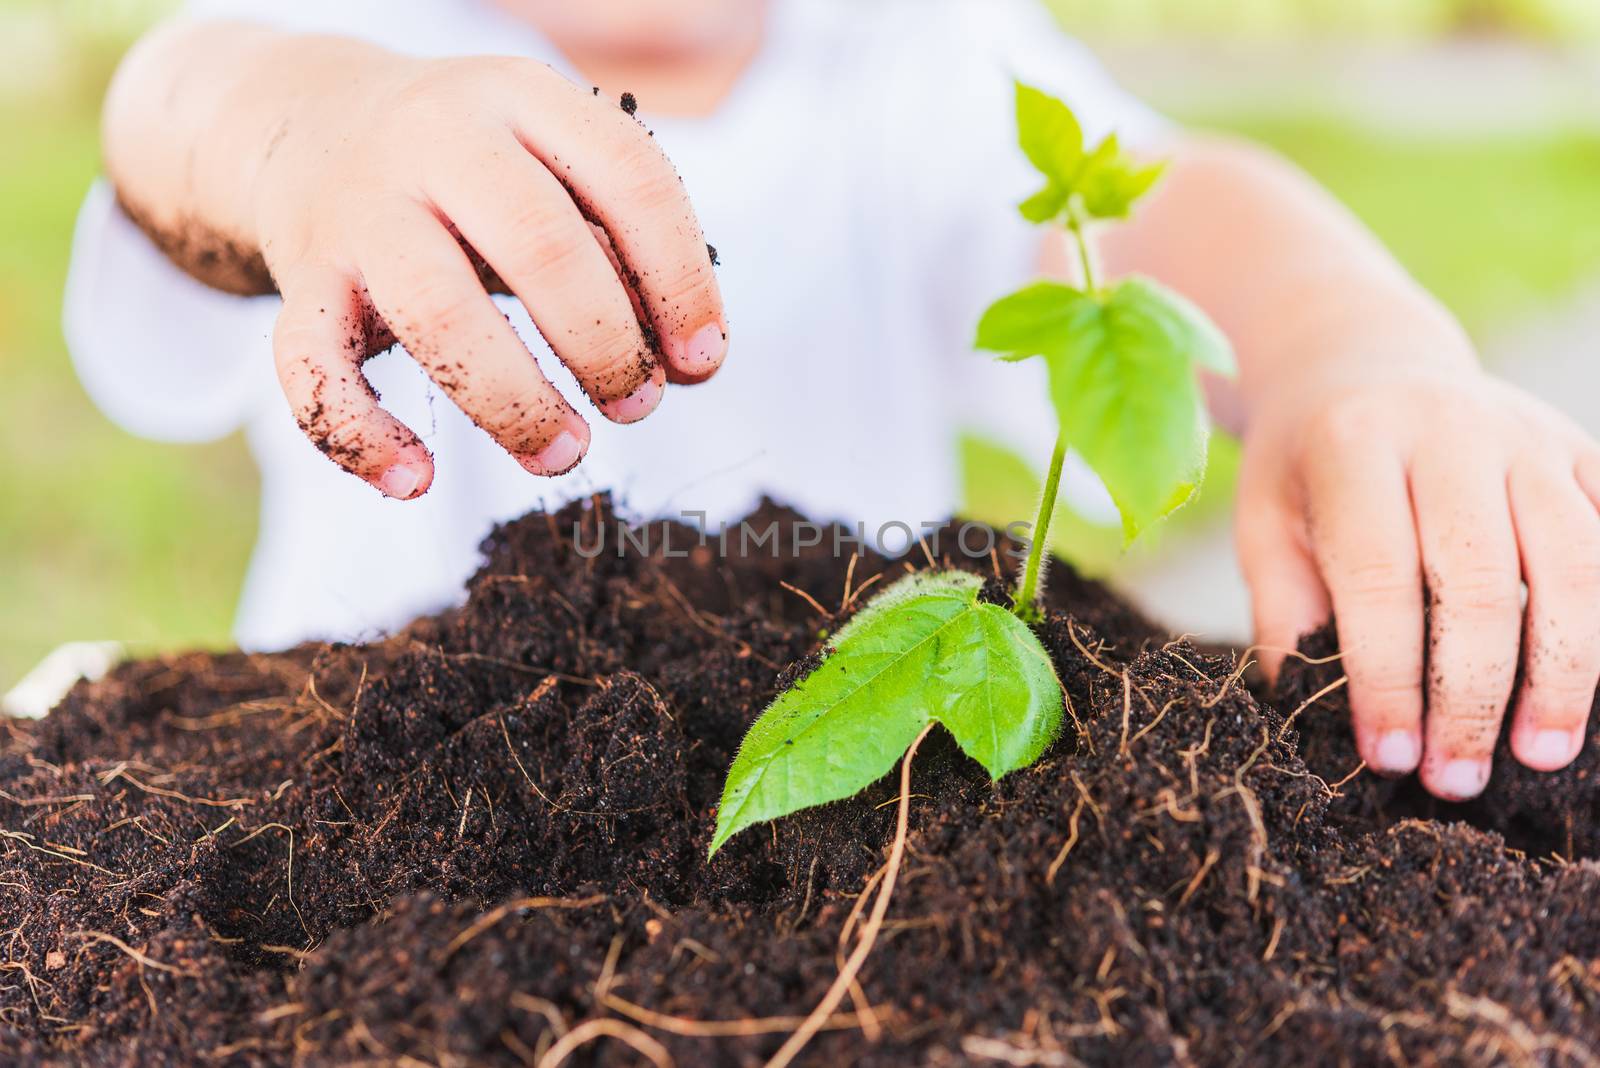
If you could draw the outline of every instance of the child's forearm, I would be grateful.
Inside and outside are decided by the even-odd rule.
[[[242,295],[272,292],[275,287],[265,262],[254,191],[261,174],[285,139],[295,136],[296,115],[336,95],[345,99],[405,61],[372,45],[337,37],[291,35],[247,23],[178,21],[154,31],[130,50],[113,79],[104,110],[103,143],[106,170],[126,211],[180,267],[209,285]]]
[[[1241,370],[1236,384],[1212,392],[1220,415],[1238,431],[1265,397],[1284,389],[1325,387],[1329,376],[1360,375],[1377,363],[1390,370],[1403,363],[1469,367],[1475,358],[1459,326],[1348,212],[1296,169],[1262,149],[1226,141],[1199,139],[1184,145],[1159,187],[1131,224],[1108,233],[1101,244],[1110,272],[1139,271],[1167,282],[1199,303],[1234,340]]]

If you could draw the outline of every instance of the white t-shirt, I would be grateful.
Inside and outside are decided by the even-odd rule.
[[[387,408],[419,432],[437,458],[433,489],[417,502],[392,502],[332,465],[302,437],[277,386],[269,345],[277,298],[237,298],[210,290],[179,272],[119,211],[104,184],[92,191],[80,217],[66,301],[66,335],[84,387],[110,418],[134,433],[165,441],[202,442],[243,427],[262,474],[261,527],[235,630],[246,648],[276,648],[307,638],[369,638],[458,599],[491,523],[608,488],[637,516],[705,512],[712,525],[740,517],[765,492],[820,519],[916,525],[947,516],[957,503],[954,439],[967,427],[1044,464],[1055,432],[1039,362],[1005,366],[969,348],[981,308],[1034,274],[1041,237],[1013,208],[1039,183],[1014,145],[1013,77],[1057,92],[1077,110],[1091,139],[1115,127],[1127,141],[1150,143],[1166,130],[1162,120],[1114,86],[1094,59],[1030,0],[772,0],[764,47],[718,112],[702,119],[641,114],[683,176],[709,241],[717,247],[731,340],[727,363],[707,384],[670,388],[656,413],[636,425],[613,426],[592,409],[513,300],[502,303],[539,362],[594,427],[587,460],[554,481],[530,476],[469,422],[399,349],[366,364]],[[415,54],[525,54],[571,71],[537,31],[482,0],[211,0],[191,7],[290,27],[356,35]],[[1080,470],[1067,490],[1093,502],[1098,487]]]

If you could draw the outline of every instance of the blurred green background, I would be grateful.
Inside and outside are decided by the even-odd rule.
[[[1343,198],[1483,338],[1563,306],[1600,274],[1600,129],[1594,113],[1600,2],[1575,0],[1050,0],[1066,26],[1095,44],[1125,83],[1177,118],[1257,136],[1301,163]],[[59,329],[60,298],[75,210],[97,167],[96,122],[99,99],[121,48],[170,4],[163,0],[0,0],[0,426],[0,690],[65,639],[117,638],[143,652],[177,645],[224,645],[255,526],[256,476],[238,438],[204,447],[161,447],[123,435],[94,410],[72,376]],[[985,475],[973,483],[973,512],[1009,517],[1033,485],[1029,463],[971,442],[967,456]],[[1096,571],[1112,566],[1115,537],[1068,521],[1062,537]],[[1233,449],[1223,442],[1207,501],[1186,513],[1186,526],[1213,522],[1224,506]]]

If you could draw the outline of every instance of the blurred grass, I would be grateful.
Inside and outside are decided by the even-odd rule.
[[[1322,181],[1379,234],[1418,279],[1445,302],[1476,335],[1570,294],[1578,281],[1600,271],[1600,135],[1593,131],[1540,131],[1470,141],[1438,140],[1367,130],[1332,118],[1293,120],[1218,121],[1214,124],[1271,144]]]
[[[194,449],[143,443],[116,429],[94,409],[72,375],[59,329],[60,302],[76,208],[98,166],[94,116],[97,98],[65,92],[41,99],[0,100],[0,125],[7,147],[0,159],[0,392],[0,593],[0,690],[55,645],[68,639],[117,638],[148,648],[225,643],[255,526],[257,479],[240,440]]]
[[[122,19],[72,37],[67,66],[57,65],[46,85],[0,81],[0,314],[0,587],[0,689],[61,640],[117,637],[143,649],[224,644],[255,528],[256,477],[239,440],[188,448],[153,445],[124,435],[97,414],[74,380],[59,332],[60,298],[76,206],[97,168],[95,118],[101,90],[121,38],[163,0],[121,0]],[[1212,116],[1181,116],[1262,138],[1321,178],[1394,247],[1398,255],[1480,334],[1528,310],[1557,301],[1600,266],[1600,135],[1558,131],[1463,141],[1412,140],[1325,118],[1242,124]],[[969,513],[1003,522],[1027,513],[1043,457],[1017,457],[978,442],[967,442]],[[1060,543],[1098,574],[1120,559],[1118,534],[1065,515],[1059,521]],[[1237,446],[1221,441],[1204,495],[1163,538],[1182,538],[1184,525],[1215,517],[1225,508]],[[4,0],[0,13],[46,9],[34,0]],[[98,9],[90,0],[72,0],[55,14]]]
[[[1101,37],[1144,38],[1156,35],[1243,38],[1268,41],[1332,35],[1370,40],[1382,38],[1416,39],[1454,32],[1503,32],[1543,39],[1600,39],[1600,6],[1592,0],[1205,0],[1115,0],[1044,0],[1065,21]]]

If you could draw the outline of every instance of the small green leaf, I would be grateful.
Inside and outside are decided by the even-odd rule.
[[[711,848],[713,854],[734,834],[751,825],[853,795],[891,771],[913,739],[931,719],[946,725],[961,746],[996,778],[1036,760],[1059,730],[1063,711],[1060,685],[1045,650],[1031,631],[1005,608],[977,601],[982,580],[969,572],[919,573],[897,583],[867,605],[831,640],[832,653],[819,667],[775,700],[751,727],[728,774]]]
[[[932,716],[949,729],[964,752],[984,766],[994,780],[1037,761],[1059,732],[1063,709],[1061,685],[1046,651],[1029,627],[1013,613],[995,604],[976,604],[966,621],[961,654],[937,665],[942,677],[928,679],[930,693],[944,698]]]
[[[1066,208],[1071,196],[1070,190],[1052,181],[1043,188],[1019,204],[1017,209],[1028,222],[1039,223],[1047,222],[1059,216]]]
[[[1015,85],[1015,107],[1019,144],[1027,158],[1046,178],[1070,191],[1072,179],[1083,156],[1083,136],[1081,126],[1070,108],[1061,101],[1037,89],[1017,81]]]
[[[1122,515],[1125,538],[1131,542],[1144,527],[1185,503],[1199,485],[1205,462],[1208,427],[1192,365],[1196,363],[1220,369],[1232,366],[1231,352],[1224,337],[1192,305],[1147,279],[1133,278],[1120,283],[1094,305],[1095,314],[1076,317],[1054,352],[1047,352],[1052,400],[1071,444],[1100,476]]]
[[[1058,282],[1042,281],[1027,286],[998,300],[984,312],[977,329],[975,348],[999,353],[1002,360],[1015,361],[1039,355],[1049,356],[1063,351],[1068,339],[1100,315],[1097,301],[1075,288]]]
[[[1139,168],[1118,146],[1116,134],[1108,136],[1085,163],[1077,185],[1085,216],[1091,219],[1126,219],[1130,213],[1133,203],[1147,192],[1165,170],[1164,162]]]

